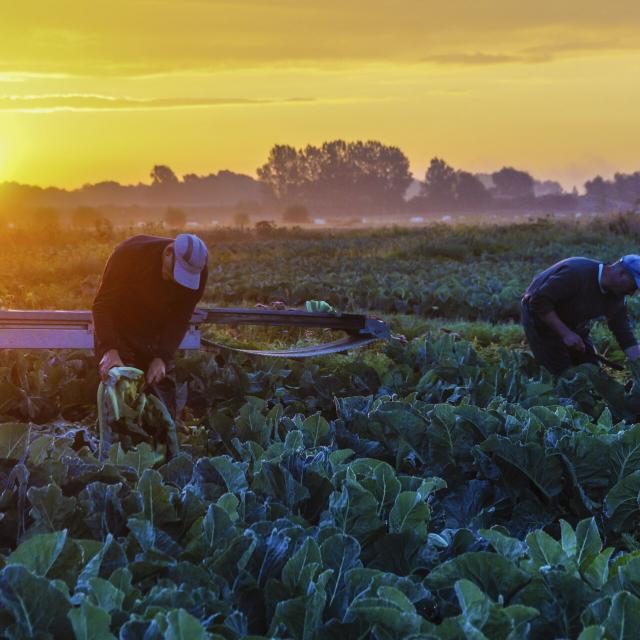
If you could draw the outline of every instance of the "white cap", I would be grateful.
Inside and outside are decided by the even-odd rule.
[[[207,247],[199,237],[193,234],[180,234],[175,238],[174,245],[174,250],[175,260],[173,276],[177,283],[192,290],[197,290],[200,285],[200,277],[202,272],[207,265],[208,253]]]

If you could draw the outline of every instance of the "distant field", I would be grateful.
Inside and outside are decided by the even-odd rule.
[[[177,373],[185,405],[179,430],[181,453],[168,462],[144,431],[127,430],[146,403],[140,382],[130,397],[118,392],[123,414],[113,424],[118,436],[106,462],[98,460],[95,362],[87,352],[0,352],[0,602],[0,635],[6,637],[160,638],[164,637],[227,640],[246,638],[437,640],[555,638],[634,638],[640,602],[640,454],[640,393],[623,372],[615,379],[585,365],[556,380],[534,363],[517,322],[519,297],[535,272],[562,258],[577,254],[611,260],[640,249],[640,228],[633,216],[559,222],[546,219],[499,225],[434,224],[427,227],[357,230],[205,230],[212,261],[204,304],[242,307],[281,301],[298,308],[308,299],[326,300],[338,309],[382,316],[400,337],[351,353],[303,361],[256,358],[229,352],[178,356]],[[5,308],[89,308],[108,252],[131,231],[91,233],[12,230],[0,237],[0,297]],[[299,330],[229,329],[215,332],[222,342],[278,346],[310,338]],[[624,358],[603,326],[593,329],[598,349],[619,362]],[[640,316],[640,302],[630,300],[631,315]]]
[[[211,253],[211,273],[205,299],[208,303],[223,305],[240,300],[265,303],[280,299],[291,305],[302,305],[308,298],[323,297],[342,310],[366,310],[434,317],[499,321],[517,318],[517,298],[536,271],[567,255],[586,255],[612,260],[627,252],[639,250],[640,226],[633,216],[601,217],[588,222],[540,219],[508,224],[453,224],[437,223],[426,226],[350,230],[279,228],[262,232],[229,228],[196,230],[208,243]],[[0,301],[5,308],[78,308],[89,307],[106,259],[117,242],[136,233],[171,234],[158,226],[99,233],[91,231],[9,230],[0,235]]]

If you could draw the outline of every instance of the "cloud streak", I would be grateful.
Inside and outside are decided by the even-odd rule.
[[[75,112],[114,111],[130,111],[201,108],[256,106],[282,104],[305,104],[318,102],[316,98],[304,97],[296,97],[281,99],[221,98],[144,98],[127,97],[93,94],[47,94],[43,95],[10,95],[0,96],[0,111],[9,112],[29,112],[44,113],[68,111]]]

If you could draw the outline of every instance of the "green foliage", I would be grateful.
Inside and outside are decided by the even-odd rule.
[[[162,401],[154,395],[143,393],[144,375],[138,368],[121,366],[112,368],[108,373],[106,380],[100,382],[97,393],[98,422],[100,437],[100,444],[98,452],[98,459],[103,462],[109,454],[113,436],[113,428],[117,425],[121,431],[131,434],[138,441],[142,439],[157,444],[161,442],[165,444],[168,454],[177,455],[178,447],[175,422]]]
[[[606,244],[608,258],[627,251],[630,239],[595,229],[533,223],[501,229],[460,228],[319,236],[291,234],[260,240],[232,235],[218,244],[221,272],[211,284],[211,300],[304,304],[322,295],[335,308],[388,312],[393,328],[408,337],[356,353],[307,362],[278,362],[226,353],[180,357],[177,370],[188,396],[182,427],[174,432],[181,451],[167,462],[159,436],[168,426],[163,408],[142,391],[142,373],[114,371],[97,408],[95,365],[86,354],[0,354],[0,636],[10,638],[304,638],[410,638],[416,639],[632,638],[637,634],[640,591],[640,396],[635,385],[583,365],[557,380],[540,369],[525,350],[518,325],[488,323],[515,317],[519,292],[534,271],[565,252],[588,255]],[[248,334],[258,343],[303,340],[304,332],[267,330]],[[611,342],[602,328],[593,331],[601,351],[611,351]],[[107,453],[106,430],[94,426],[99,412],[113,428]]]

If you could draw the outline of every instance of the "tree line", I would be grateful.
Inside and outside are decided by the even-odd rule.
[[[272,197],[283,206],[292,203],[303,204],[312,210],[335,214],[382,213],[389,214],[416,211],[483,211],[487,210],[529,208],[543,205],[556,210],[568,210],[578,205],[577,193],[565,193],[559,183],[552,181],[537,181],[527,172],[509,166],[489,174],[477,174],[454,168],[441,158],[434,157],[412,197],[407,198],[407,190],[415,181],[409,167],[409,160],[398,147],[388,146],[376,141],[348,143],[341,139],[317,146],[309,145],[300,149],[285,145],[274,145],[266,163],[257,169],[257,175]]]
[[[72,212],[78,225],[92,217],[90,207],[135,207],[163,209],[166,222],[177,225],[185,216],[179,208],[200,207],[218,208],[224,213],[246,221],[257,218],[279,218],[289,222],[305,222],[311,217],[336,216],[386,215],[456,211],[537,210],[552,211],[629,209],[640,203],[640,172],[629,174],[617,173],[610,181],[598,175],[585,183],[583,196],[574,191],[567,193],[558,182],[537,180],[527,171],[507,166],[491,173],[474,173],[454,167],[439,157],[432,158],[424,175],[413,176],[408,159],[401,149],[375,140],[350,142],[338,139],[318,145],[308,145],[298,148],[288,145],[273,145],[265,163],[256,169],[257,178],[228,171],[221,171],[207,175],[187,174],[179,178],[168,165],[154,165],[149,176],[151,182],[125,186],[111,180],[87,185],[75,190],[36,187],[14,183],[0,183],[0,211],[13,211],[19,206],[48,212],[54,206]]]

